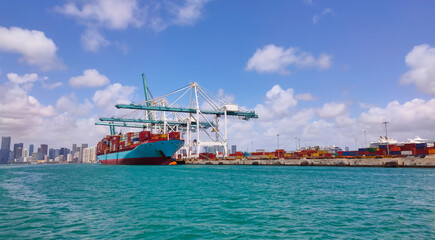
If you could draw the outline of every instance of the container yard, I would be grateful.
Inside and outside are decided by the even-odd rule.
[[[316,147],[295,151],[286,151],[283,149],[278,149],[273,152],[259,151],[250,153],[246,152],[237,152],[230,154],[227,158],[219,157],[211,153],[201,153],[199,159],[183,159],[182,155],[177,156],[178,160],[183,160],[187,164],[238,165],[274,165],[297,166],[334,166],[365,167],[435,167],[435,149],[433,141],[428,143],[412,143],[381,145],[377,147],[363,148],[359,148],[358,151],[344,151],[331,149],[327,150]]]

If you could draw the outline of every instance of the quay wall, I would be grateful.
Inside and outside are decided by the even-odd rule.
[[[298,159],[246,159],[226,160],[216,159],[218,160],[195,159],[189,159],[185,160],[185,164],[196,165],[259,165],[292,166],[328,166],[351,167],[396,167],[435,168],[435,156],[427,156],[424,158],[415,157],[393,158],[362,158],[356,159],[346,158],[324,159],[308,159],[304,158]]]

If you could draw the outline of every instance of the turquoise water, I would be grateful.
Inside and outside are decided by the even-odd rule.
[[[172,239],[289,239],[316,238],[329,239],[344,238],[367,239],[435,239],[435,169],[348,168],[318,167],[237,166],[137,166],[72,165],[0,166],[0,239]]]

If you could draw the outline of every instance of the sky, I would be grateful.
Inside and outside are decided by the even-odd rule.
[[[238,146],[239,150],[276,149],[279,141],[280,148],[295,150],[297,138],[302,146],[318,146],[361,147],[385,135],[385,126],[381,123],[387,121],[388,136],[403,141],[417,136],[434,140],[435,124],[435,1],[363,1],[277,0],[273,1],[249,0],[230,1],[216,0],[169,0],[161,1],[119,0],[15,1],[0,1],[0,136],[11,136],[13,142],[38,145],[44,143],[54,148],[69,147],[74,143],[94,145],[110,131],[107,127],[93,125],[101,117],[117,116],[121,113],[113,107],[117,103],[137,103],[144,99],[141,75],[145,74],[153,96],[160,96],[195,82],[210,91],[247,110],[254,110],[260,118],[247,121],[231,119],[229,125],[229,144]]]

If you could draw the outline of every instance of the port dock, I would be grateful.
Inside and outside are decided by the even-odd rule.
[[[293,159],[238,159],[232,160],[218,159],[214,160],[204,159],[186,159],[184,164],[195,165],[257,165],[280,166],[324,166],[347,167],[383,167],[426,168],[435,168],[435,156],[426,156],[425,158],[415,157],[385,158],[343,158],[321,159],[311,159],[307,158]]]

